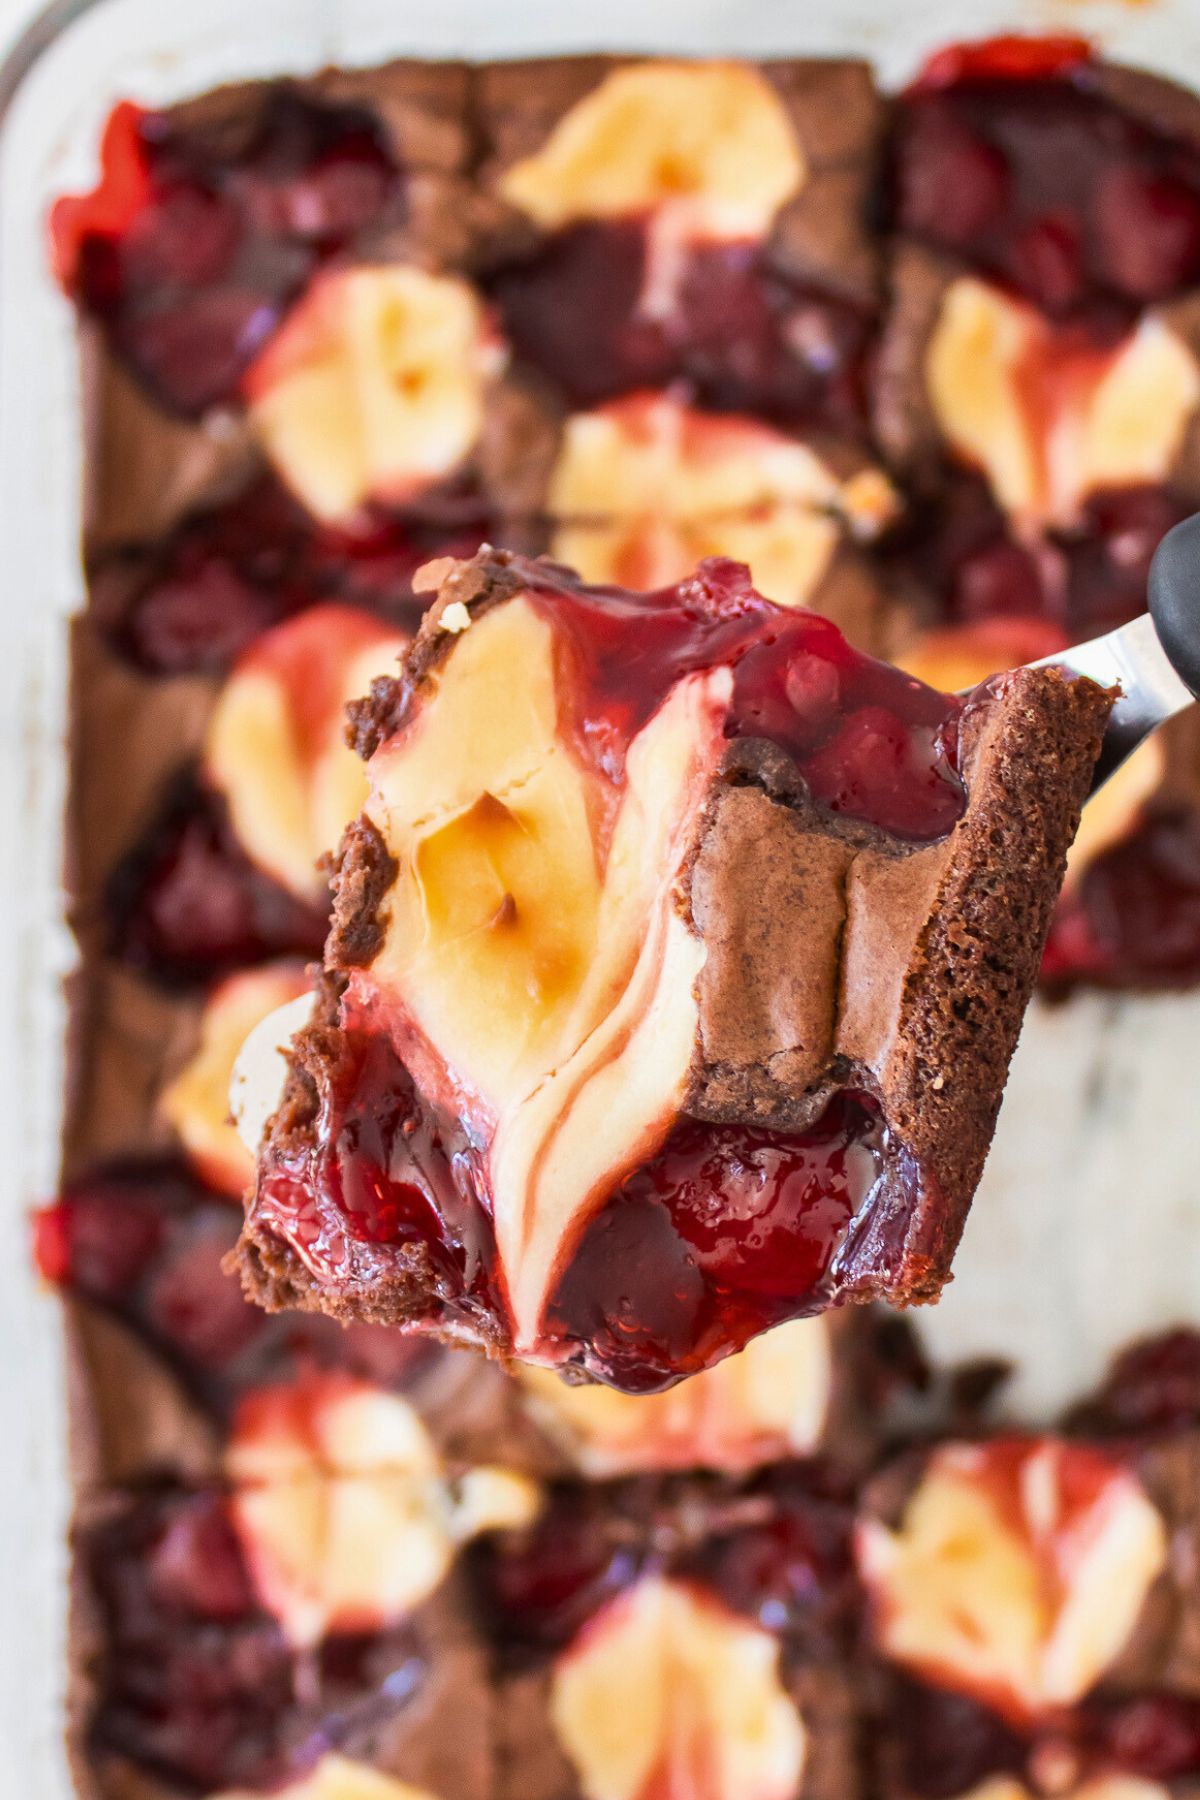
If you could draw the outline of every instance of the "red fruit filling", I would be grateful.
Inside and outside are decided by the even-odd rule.
[[[985,1707],[966,1696],[926,1687],[894,1674],[885,1732],[896,1751],[903,1789],[923,1800],[954,1800],[985,1785],[988,1780],[1007,1775],[1028,1782],[1028,1770],[1037,1768],[1041,1751],[1051,1754],[1055,1766],[1075,1769],[1077,1786],[1085,1789],[1089,1778],[1115,1776],[1167,1783],[1200,1770],[1200,1702],[1178,1694],[1096,1695],[1085,1699],[1077,1710],[1055,1721],[1048,1740],[1024,1739]]]
[[[1191,1428],[1200,1423],[1200,1333],[1185,1327],[1131,1344],[1115,1360],[1104,1383],[1096,1395],[1076,1409],[1072,1422],[1088,1434],[1129,1434]]]
[[[865,1096],[845,1094],[835,1099],[813,1129],[794,1135],[682,1121],[656,1157],[631,1176],[586,1228],[548,1309],[546,1339],[580,1346],[572,1358],[593,1377],[629,1391],[651,1392],[708,1366],[769,1327],[817,1308],[829,1297],[838,1256],[853,1220],[880,1178],[887,1143],[873,1105]]]
[[[43,1276],[112,1314],[169,1360],[193,1398],[224,1418],[244,1390],[310,1366],[346,1368],[387,1385],[402,1383],[419,1360],[419,1349],[398,1334],[362,1324],[346,1331],[321,1316],[267,1315],[244,1299],[237,1278],[223,1273],[221,1263],[238,1240],[238,1211],[170,1159],[108,1163],[76,1178],[35,1218],[35,1253]]]
[[[647,1536],[619,1515],[619,1490],[594,1486],[556,1491],[535,1525],[523,1532],[499,1534],[482,1540],[471,1552],[492,1629],[506,1647],[546,1651],[564,1646],[607,1601],[632,1584],[642,1571],[649,1546]]]
[[[1082,983],[1121,990],[1184,987],[1194,983],[1200,968],[1200,813],[1194,807],[1148,811],[1130,836],[1101,853],[1060,901],[1047,942],[1042,971],[1044,983],[1062,993]]]
[[[1013,536],[1007,518],[971,475],[955,475],[937,506],[918,516],[892,554],[902,571],[915,574],[923,590],[934,595],[947,622],[969,625],[1003,618],[1041,621],[1061,632],[1064,643],[1082,641],[1118,627],[1145,611],[1150,561],[1162,537],[1191,511],[1187,502],[1169,490],[1148,486],[1101,490],[1087,498],[1076,526],[1051,531],[1029,544]]]
[[[299,1250],[310,1268],[333,1284],[366,1284],[396,1262],[418,1262],[427,1269],[440,1306],[434,1324],[493,1313],[497,1303],[491,1280],[495,1254],[490,1217],[479,1201],[471,1169],[473,1154],[461,1122],[440,1117],[424,1101],[383,1033],[345,1031],[339,1041],[340,1062],[324,1083],[311,1144],[275,1155],[261,1177],[256,1200],[256,1216]]]
[[[625,1183],[588,1225],[549,1308],[544,1347],[595,1378],[629,1391],[654,1391],[708,1365],[772,1324],[818,1309],[828,1300],[856,1216],[893,1160],[872,1101],[842,1094],[809,1132],[789,1135],[681,1121],[660,1153]],[[500,1312],[495,1246],[480,1160],[463,1127],[423,1101],[387,1037],[376,1031],[345,1030],[336,1070],[322,1069],[319,1112],[310,1138],[299,1148],[274,1151],[259,1179],[255,1219],[294,1246],[317,1277],[339,1288],[367,1286],[401,1267],[420,1267],[428,1278],[432,1305],[425,1326],[485,1325]]]
[[[920,841],[943,837],[961,817],[966,795],[957,771],[957,726],[963,703],[852,649],[836,626],[812,613],[777,607],[755,591],[745,565],[714,557],[679,585],[648,594],[584,586],[527,566],[529,595],[549,613],[563,641],[561,654],[579,751],[610,783],[622,780],[626,749],[674,683],[689,673],[727,666],[734,671],[733,695],[725,726],[726,737],[768,739],[793,757],[818,806],[870,823],[901,838]]]
[[[285,85],[271,89],[255,118],[236,123],[211,116],[147,113],[125,102],[113,111],[103,139],[101,182],[91,194],[58,200],[50,219],[56,273],[84,310],[102,320],[113,346],[160,404],[189,416],[235,397],[242,374],[318,265],[402,204],[401,178],[372,118],[357,108],[318,104]]]
[[[1037,36],[1004,33],[990,38],[945,46],[928,58],[913,86],[914,91],[952,87],[967,79],[1018,81],[1067,74],[1091,60],[1093,48],[1087,38],[1066,34]]]
[[[94,1670],[98,1693],[88,1738],[91,1755],[124,1757],[190,1793],[269,1788],[297,1778],[329,1747],[353,1747],[356,1737],[388,1724],[422,1683],[423,1663],[416,1638],[403,1628],[373,1636],[330,1636],[300,1661],[275,1620],[259,1606],[223,1496],[170,1488],[125,1502],[117,1512],[81,1534],[79,1549],[101,1616],[105,1649]]]
[[[1018,39],[942,54],[920,84],[901,100],[894,147],[894,206],[900,229],[968,259],[1053,314],[1089,313],[1099,321],[1175,295],[1200,280],[1200,156],[1194,147],[1159,134],[1125,113],[1100,91],[1083,45]]]
[[[854,1633],[858,1593],[850,1542],[850,1515],[846,1506],[807,1487],[802,1491],[785,1470],[773,1471],[748,1495],[730,1502],[731,1521],[707,1532],[697,1548],[681,1557],[680,1572],[720,1596],[732,1610],[750,1615],[763,1628],[803,1642],[812,1654],[827,1652],[833,1645],[848,1650]],[[713,1510],[720,1522],[720,1501]]]
[[[1200,1701],[1182,1695],[1162,1693],[1124,1697],[1106,1696],[1084,1702],[1079,1732],[1086,1754],[1100,1765],[1151,1781],[1165,1782],[1200,1772]]]
[[[236,841],[223,800],[188,779],[180,784],[147,836],[115,871],[106,895],[114,950],[125,962],[167,982],[180,983],[211,979],[220,973],[280,956],[319,957],[326,932],[326,912],[295,899],[252,863]]]
[[[692,244],[685,249],[669,303],[646,305],[651,239],[645,221],[575,224],[550,235],[530,258],[506,268],[490,283],[506,335],[518,356],[548,374],[577,406],[588,406],[623,392],[687,380],[700,404],[720,409],[752,412],[786,425],[862,431],[865,418],[864,379],[873,322],[865,312],[844,300],[792,281],[772,267],[760,246],[749,242]]]
[[[440,522],[380,513],[369,516],[354,533],[319,529],[275,481],[266,476],[230,504],[187,518],[166,541],[152,550],[107,557],[90,570],[91,605],[110,643],[130,662],[152,674],[223,674],[258,635],[284,618],[318,601],[336,599],[372,609],[407,631],[415,631],[424,607],[412,590],[412,575],[433,556],[471,556],[487,533],[483,523]]]
[[[792,1472],[781,1468],[747,1488],[683,1478],[675,1484],[625,1482],[557,1492],[532,1527],[520,1532],[498,1534],[476,1546],[472,1560],[495,1632],[506,1649],[525,1655],[552,1652],[569,1642],[618,1593],[652,1570],[692,1582],[812,1655],[849,1645],[856,1601],[847,1507],[797,1483]]]
[[[1024,1772],[1030,1746],[994,1713],[968,1696],[924,1686],[892,1672],[885,1735],[895,1754],[900,1787],[923,1800],[957,1800],[981,1786],[988,1778],[1002,1775],[1021,1776]]]

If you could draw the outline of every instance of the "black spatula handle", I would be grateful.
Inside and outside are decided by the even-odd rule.
[[[1149,607],[1160,642],[1175,671],[1194,696],[1200,697],[1200,513],[1176,525],[1161,542],[1153,558],[1149,579]]]

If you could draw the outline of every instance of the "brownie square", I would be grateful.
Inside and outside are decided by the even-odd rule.
[[[868,233],[870,196],[881,144],[885,108],[867,63],[853,59],[782,59],[746,65],[770,85],[781,105],[806,172],[798,193],[780,210],[768,238],[768,254],[785,274],[861,301],[874,300],[878,276],[877,253]],[[633,68],[653,69],[654,60],[603,56],[578,56],[497,63],[480,68],[477,78],[477,105],[484,139],[480,181],[487,194],[500,196],[505,174],[516,164],[536,155],[563,120],[615,73]],[[498,207],[496,238],[499,248],[529,240],[529,224],[520,218],[520,207]]]
[[[480,1584],[491,1603],[499,1636],[499,1794],[574,1800],[613,1781],[615,1769],[634,1763],[668,1783],[700,1768],[712,1771],[711,1779],[770,1784],[770,1791],[805,1796],[857,1794],[865,1782],[860,1713],[849,1658],[852,1595],[842,1506],[782,1468],[745,1490],[691,1480],[560,1495],[525,1533],[497,1536],[476,1553]]]
[[[492,1710],[485,1659],[459,1578],[453,1574],[408,1616],[334,1630],[310,1642],[296,1643],[257,1592],[253,1560],[238,1522],[238,1495],[215,1488],[162,1487],[149,1494],[110,1492],[89,1503],[76,1522],[75,1644],[83,1653],[71,1699],[73,1751],[89,1790],[109,1800],[262,1787],[301,1780],[326,1758],[340,1758],[450,1800],[486,1800],[492,1791]]]

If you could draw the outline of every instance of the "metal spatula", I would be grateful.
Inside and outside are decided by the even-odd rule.
[[[1154,556],[1149,577],[1149,611],[1120,629],[1040,660],[1033,667],[1059,666],[1107,687],[1120,686],[1121,692],[1110,717],[1091,789],[1093,794],[1152,731],[1200,697],[1200,517],[1199,513],[1174,527],[1163,539]]]

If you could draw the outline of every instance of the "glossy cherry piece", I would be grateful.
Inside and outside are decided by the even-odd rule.
[[[870,1101],[843,1094],[810,1131],[792,1135],[681,1122],[656,1157],[632,1176],[588,1225],[549,1308],[546,1337],[580,1347],[571,1356],[590,1376],[630,1391],[651,1392],[702,1369],[770,1326],[819,1307],[849,1224],[881,1174],[884,1150],[877,1116]]]

